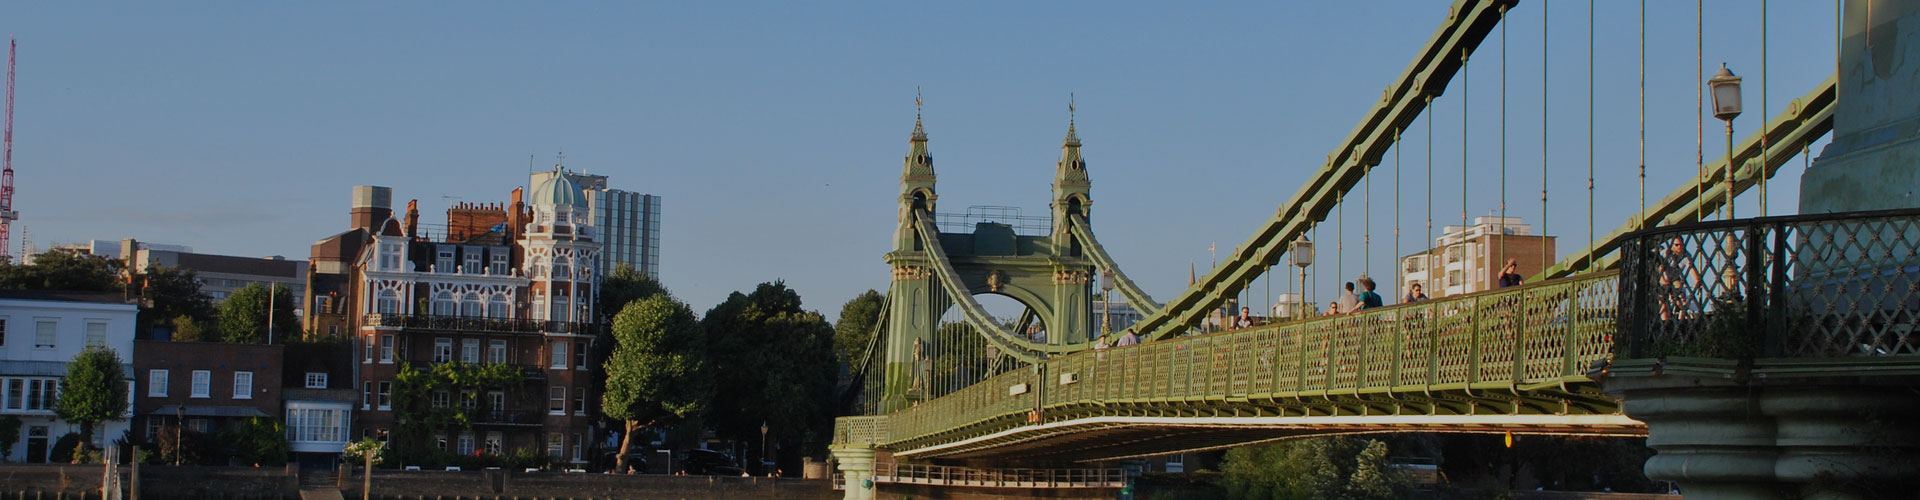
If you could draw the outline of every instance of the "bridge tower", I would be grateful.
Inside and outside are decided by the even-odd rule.
[[[904,162],[897,203],[898,214],[894,245],[885,258],[892,269],[882,355],[883,387],[878,388],[881,413],[911,406],[914,402],[942,395],[932,387],[933,369],[929,358],[943,314],[951,307],[978,307],[971,295],[998,294],[1022,303],[1035,329],[1046,332],[1046,339],[1037,341],[998,325],[975,325],[975,331],[990,336],[1000,351],[1031,359],[1083,347],[1092,337],[1091,279],[1097,271],[1069,230],[1069,214],[1085,215],[1090,204],[1090,187],[1078,139],[1071,122],[1053,184],[1052,219],[1048,234],[1019,234],[1013,220],[974,219],[971,233],[936,232],[932,242],[923,236],[919,226],[934,215],[937,201],[935,172],[922,119],[917,118]],[[954,297],[942,281],[941,272],[945,266],[969,297]]]

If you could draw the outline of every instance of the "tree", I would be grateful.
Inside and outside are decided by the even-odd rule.
[[[634,433],[640,428],[689,420],[703,412],[709,402],[711,383],[706,373],[706,339],[690,309],[664,292],[627,304],[614,319],[613,330],[616,346],[604,366],[607,377],[602,404],[603,413],[608,417],[624,422],[625,428],[616,460],[616,470],[624,470]]]
[[[604,323],[612,323],[616,317],[629,303],[657,295],[671,294],[664,286],[650,276],[635,270],[630,264],[619,264],[616,269],[604,277],[598,287],[599,299],[598,306],[602,314]]]
[[[233,343],[260,343],[268,338],[268,309],[270,301],[273,309],[273,342],[283,342],[290,337],[296,337],[301,333],[293,312],[294,302],[289,288],[274,286],[270,300],[268,287],[257,284],[250,284],[232,293],[221,305],[218,318],[219,329],[225,341]]]
[[[205,323],[190,316],[182,315],[174,318],[171,322],[174,332],[170,340],[178,342],[203,342],[216,340],[207,330]]]
[[[61,419],[81,426],[82,443],[92,443],[93,426],[98,422],[123,420],[127,408],[129,386],[122,376],[122,360],[113,349],[93,345],[84,349],[68,363],[66,377],[61,380],[59,393],[55,402],[55,413]]]
[[[0,462],[8,461],[11,449],[19,441],[22,422],[17,415],[0,415]]]
[[[1380,441],[1348,437],[1323,437],[1290,440],[1270,444],[1242,447],[1228,451],[1222,467],[1222,480],[1231,498],[1300,500],[1324,498],[1367,499],[1395,499],[1407,489],[1408,482],[1404,474],[1394,470],[1388,462],[1388,446]]]
[[[279,466],[285,465],[290,452],[290,448],[284,428],[278,420],[254,416],[223,432],[224,440],[233,451],[232,455],[242,463],[250,463],[254,465]]]
[[[0,263],[0,289],[72,290],[83,291],[115,291],[123,289],[120,274],[123,264],[120,260],[62,250],[55,250],[35,255],[31,265],[18,265],[10,262]]]
[[[849,366],[857,362],[867,347],[873,336],[874,328],[880,317],[885,300],[884,296],[871,289],[844,303],[838,321],[834,326],[834,348],[836,356],[845,364]]]
[[[833,353],[833,330],[819,314],[803,310],[799,295],[779,281],[759,284],[751,294],[733,293],[701,319],[709,338],[709,358],[716,386],[728,389],[715,392],[713,407],[715,433],[739,441],[760,441],[762,424],[769,429],[769,439],[779,446],[781,463],[792,466],[802,454],[822,449],[832,429],[833,391],[839,369]],[[760,447],[750,447],[749,458],[760,458]]]
[[[200,322],[211,320],[214,316],[215,310],[210,298],[203,290],[194,270],[171,266],[149,266],[133,281],[148,312],[155,320],[176,323],[175,319],[184,316]]]

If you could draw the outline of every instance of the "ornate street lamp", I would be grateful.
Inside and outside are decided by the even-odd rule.
[[[1292,263],[1300,268],[1301,279],[1300,300],[1300,308],[1295,311],[1296,318],[1305,317],[1306,306],[1307,270],[1314,260],[1314,245],[1304,234],[1292,243],[1289,253]]]
[[[1733,152],[1733,134],[1732,121],[1743,112],[1740,87],[1742,78],[1733,74],[1723,62],[1722,68],[1707,82],[1712,92],[1714,116],[1724,121],[1726,125],[1727,163],[1723,187],[1725,191],[1725,214],[1723,219],[1730,219],[1734,218],[1733,197],[1733,179],[1735,168]]]
[[[1101,287],[1103,291],[1102,312],[1102,324],[1100,337],[1103,338],[1110,333],[1110,321],[1111,293],[1114,288],[1113,280],[1115,275],[1109,270],[1103,270],[1101,274]]]

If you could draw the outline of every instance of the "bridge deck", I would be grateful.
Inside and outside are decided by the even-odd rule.
[[[1641,434],[1640,425],[1620,415],[1618,402],[1601,394],[1586,372],[1607,359],[1611,350],[1618,274],[1609,272],[1478,294],[1377,309],[1342,315],[1055,357],[884,417],[883,431],[867,437],[903,456],[973,457],[1015,454],[1080,459],[1159,454],[1310,434],[1339,434],[1436,428],[1464,432]]]

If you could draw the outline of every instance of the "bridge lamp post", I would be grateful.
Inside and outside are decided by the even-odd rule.
[[[1110,333],[1110,319],[1111,293],[1114,288],[1113,280],[1115,275],[1109,270],[1103,270],[1101,276],[1101,287],[1103,291],[1102,312],[1102,324],[1100,337],[1103,338]]]
[[[1741,91],[1740,87],[1742,78],[1733,74],[1723,62],[1722,68],[1707,82],[1711,89],[1715,117],[1724,121],[1726,125],[1727,165],[1723,184],[1726,194],[1724,219],[1734,218],[1733,195],[1733,178],[1735,169],[1733,151],[1733,120],[1742,113]]]
[[[1307,280],[1307,270],[1314,260],[1314,244],[1304,234],[1292,243],[1289,253],[1293,265],[1299,266],[1301,278],[1300,301],[1300,308],[1294,312],[1297,317],[1305,317]]]

